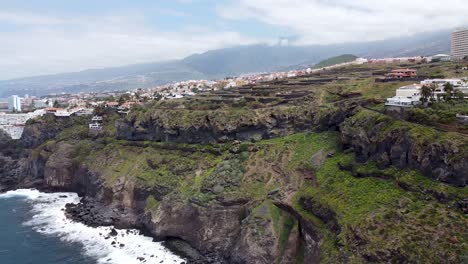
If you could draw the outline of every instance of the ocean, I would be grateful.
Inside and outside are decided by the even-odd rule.
[[[153,242],[152,238],[141,235],[138,230],[117,230],[117,236],[109,236],[113,227],[103,227],[93,228],[67,219],[64,214],[64,208],[66,203],[75,203],[79,201],[78,195],[74,193],[42,193],[36,190],[15,190],[0,195],[0,264],[81,264],[102,263],[117,264],[158,263],[175,264],[184,263],[185,260],[175,255],[158,242]]]

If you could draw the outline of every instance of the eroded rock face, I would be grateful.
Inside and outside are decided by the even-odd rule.
[[[13,187],[17,184],[17,180],[19,176],[19,171],[17,160],[12,159],[11,157],[5,156],[4,155],[0,153],[0,192],[5,191],[12,188]]]
[[[423,141],[411,134],[408,127],[403,126],[391,129],[388,129],[388,119],[379,120],[377,116],[373,115],[366,116],[368,117],[350,118],[341,125],[342,141],[345,147],[351,147],[354,151],[357,162],[366,162],[370,160],[375,161],[381,167],[395,166],[399,168],[411,168],[420,170],[424,175],[437,180],[458,186],[466,186],[468,178],[468,153],[460,148],[466,148],[466,140],[461,135],[459,140],[442,140],[435,134],[430,141]]]
[[[73,177],[75,168],[73,163],[69,156],[73,150],[73,146],[66,143],[62,143],[57,145],[52,149],[52,153],[48,159],[45,165],[44,172],[44,176],[45,184],[50,187],[54,189],[65,188],[72,185]]]
[[[241,223],[246,214],[245,207],[241,206],[210,208],[204,208],[189,202],[183,203],[174,203],[169,201],[162,202],[157,211],[151,214],[150,221],[146,223],[155,236],[164,239],[164,238],[175,237],[183,239],[199,250],[203,253],[220,252],[228,253],[235,239],[239,236]]]
[[[298,212],[291,206],[289,202],[277,200],[273,202],[277,207],[288,213],[295,218],[296,218],[299,224],[299,237],[301,238],[300,243],[303,243],[304,249],[304,263],[312,263],[310,264],[320,263],[320,247],[322,243],[322,238],[320,235],[320,233],[314,225],[314,224],[306,219]]]
[[[72,121],[68,119],[63,119],[52,116],[47,116],[37,120],[30,120],[26,125],[21,138],[20,143],[24,148],[34,148],[40,145],[48,140],[53,139],[65,128],[73,125]]]
[[[296,227],[281,245],[279,237],[275,232],[268,207],[264,205],[260,205],[255,212],[252,212],[252,205],[242,205],[224,206],[214,203],[205,206],[201,206],[188,202],[176,202],[165,199],[156,209],[146,215],[144,222],[147,228],[154,236],[164,240],[170,238],[177,238],[186,241],[205,256],[214,254],[220,259],[227,263],[257,263],[261,264],[278,263],[295,263],[302,237]]]
[[[351,100],[338,103],[335,108],[322,112],[314,107],[298,107],[285,110],[281,109],[269,110],[252,110],[249,114],[238,117],[226,116],[227,113],[206,111],[194,117],[190,115],[190,110],[180,110],[171,111],[165,110],[157,111],[146,117],[136,115],[117,121],[117,138],[128,140],[142,140],[185,143],[222,143],[237,140],[244,141],[265,139],[289,135],[296,132],[313,129],[325,130],[337,128],[345,118],[351,116],[359,105],[365,102],[360,100]]]

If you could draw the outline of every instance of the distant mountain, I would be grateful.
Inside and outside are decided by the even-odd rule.
[[[121,67],[87,70],[80,72],[32,77],[4,81],[0,81],[0,98],[15,94],[43,95],[52,93],[73,92],[105,91],[138,88],[144,88],[171,82],[194,79],[216,79],[246,73],[285,70],[306,67],[313,65],[322,60],[341,54],[354,54],[361,57],[374,58],[402,56],[432,55],[439,53],[450,53],[450,31],[438,31],[397,38],[371,42],[328,45],[293,46],[280,46],[258,45],[242,46],[215,50],[189,56],[182,60],[132,65]]]
[[[326,67],[338,64],[350,62],[355,61],[358,57],[354,55],[349,54],[346,54],[342,55],[330,58],[322,61],[314,65],[313,67],[317,69]]]

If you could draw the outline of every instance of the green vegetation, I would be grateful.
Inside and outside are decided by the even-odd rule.
[[[104,134],[97,136],[88,135],[88,119],[72,119],[72,124],[64,123],[62,131],[54,141],[47,141],[31,153],[36,158],[47,157],[63,143],[72,149],[68,154],[75,169],[82,165],[103,179],[106,187],[131,186],[149,195],[141,198],[147,212],[154,212],[167,202],[175,206],[188,203],[201,211],[226,206],[245,206],[246,210],[241,222],[242,227],[252,232],[255,239],[272,239],[280,257],[287,251],[289,239],[300,234],[298,219],[304,219],[312,224],[320,239],[322,263],[400,262],[421,263],[458,263],[467,249],[467,220],[459,208],[459,202],[468,197],[467,188],[458,188],[429,179],[416,170],[391,168],[381,169],[375,163],[357,164],[353,153],[342,151],[340,133],[336,131],[298,133],[265,140],[255,139],[250,142],[233,142],[209,145],[116,140],[116,121],[119,117],[112,113],[102,112],[104,119]],[[208,94],[200,92],[195,98],[157,101],[134,109],[126,119],[134,124],[137,132],[151,122],[173,130],[188,128],[207,129],[230,132],[241,126],[255,127],[259,124],[271,125],[281,119],[294,119],[298,125],[306,127],[311,122],[318,125],[340,111],[340,103],[353,96],[377,102],[371,109],[383,112],[384,106],[379,99],[394,95],[395,89],[409,82],[375,83],[373,73],[386,72],[398,65],[360,65],[321,72],[319,76],[311,76],[235,89]],[[450,161],[464,159],[468,150],[467,138],[455,133],[446,133],[427,126],[425,122],[452,124],[456,113],[468,113],[467,103],[456,101],[431,103],[429,108],[415,108],[408,111],[409,119],[422,125],[396,119],[384,114],[358,108],[359,112],[346,121],[357,125],[350,128],[350,135],[379,129],[372,137],[380,140],[393,139],[393,135],[405,134],[415,146],[415,153],[435,142],[439,146],[455,146],[458,152],[450,153],[444,158]],[[417,65],[423,74],[439,74],[452,77],[454,64]],[[295,218],[275,205],[279,202],[292,207],[301,217]],[[304,244],[297,255],[297,263],[304,263]],[[329,79],[325,84],[320,78]]]
[[[467,248],[463,239],[467,239],[459,234],[466,233],[466,220],[460,211],[447,209],[444,203],[433,198],[427,201],[428,193],[432,190],[445,193],[456,201],[463,197],[467,197],[466,188],[458,188],[445,185],[425,178],[419,172],[408,170],[403,172],[394,168],[382,171],[370,166],[359,167],[360,171],[375,169],[375,173],[392,176],[385,179],[378,177],[356,178],[348,171],[340,170],[338,164],[353,163],[353,155],[343,153],[337,145],[337,140],[332,136],[316,135],[302,138],[297,135],[285,138],[282,142],[276,140],[280,146],[285,146],[284,142],[288,142],[289,146],[297,144],[301,146],[294,154],[290,164],[297,164],[309,162],[310,155],[304,154],[303,149],[317,149],[317,146],[333,149],[335,153],[333,157],[327,159],[323,167],[316,171],[316,184],[306,184],[295,196],[295,207],[304,216],[321,228],[324,236],[323,257],[325,262],[336,262],[342,257],[337,249],[337,244],[344,244],[344,248],[356,254],[362,250],[371,255],[380,255],[379,251],[396,250],[410,261],[415,261],[423,256],[428,256],[427,259],[445,261],[440,255],[431,251],[428,243],[432,243],[446,252],[448,258],[452,260],[458,259],[460,252]],[[309,212],[298,202],[301,197],[309,197],[336,213],[337,220],[343,231],[336,236],[328,228],[324,219],[318,219],[314,211]],[[373,246],[362,248],[356,245],[353,237],[357,233],[363,235],[362,239]],[[401,188],[396,182],[404,182],[411,187],[410,191]],[[434,229],[439,230],[440,237],[434,240],[430,238]],[[459,242],[454,244],[450,242],[454,235]],[[358,263],[363,260],[355,259]],[[440,221],[444,221],[442,226]]]
[[[452,100],[448,102],[438,102],[430,104],[429,107],[419,107],[410,109],[407,111],[409,116],[408,118],[410,121],[419,122],[425,124],[431,125],[435,123],[439,123],[448,124],[456,122],[456,114],[468,114],[468,101],[463,101]]]
[[[185,180],[194,181],[198,179],[197,175],[201,174],[215,165],[218,158],[209,152],[209,147],[205,148],[201,147],[195,148],[181,146],[178,148],[172,148],[162,144],[148,142],[140,144],[127,144],[130,142],[120,141],[112,141],[87,155],[84,159],[84,163],[88,165],[92,170],[100,173],[108,185],[111,185],[120,179],[134,179],[137,183],[150,188],[155,188],[160,195],[165,195],[183,184]]]
[[[154,210],[158,205],[158,201],[155,199],[153,195],[152,195],[148,196],[148,197],[146,201],[146,206],[145,210],[148,211]]]
[[[349,62],[351,62],[357,59],[358,57],[354,55],[346,54],[344,55],[342,55],[330,58],[322,61],[313,66],[313,68],[318,69],[323,68],[334,65]]]

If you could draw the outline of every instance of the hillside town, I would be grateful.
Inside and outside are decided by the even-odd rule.
[[[450,98],[459,98],[468,99],[468,72],[464,78],[435,78],[419,75],[417,69],[411,67],[417,65],[462,61],[468,54],[458,51],[464,47],[458,45],[452,45],[452,55],[442,54],[426,56],[380,58],[357,58],[352,61],[335,64],[320,68],[310,67],[302,69],[280,72],[258,73],[245,74],[238,77],[230,77],[219,80],[192,80],[182,81],[145,89],[139,88],[129,91],[113,91],[96,93],[60,94],[55,94],[39,97],[26,95],[22,97],[15,95],[0,101],[0,129],[4,130],[14,139],[20,138],[25,124],[29,119],[48,114],[63,118],[67,118],[71,116],[94,116],[95,108],[100,107],[113,109],[124,115],[128,114],[131,108],[150,101],[169,100],[192,96],[209,91],[213,92],[263,83],[316,75],[328,71],[335,70],[349,66],[367,65],[371,66],[382,65],[389,65],[395,68],[376,77],[375,82],[415,82],[410,85],[404,85],[396,89],[395,96],[386,99],[385,106],[395,108],[401,107],[406,108],[424,104],[424,102],[446,100],[448,91]],[[99,130],[102,122],[101,117],[94,117],[89,126],[91,130]],[[458,70],[463,72],[468,70],[468,62]],[[455,44],[458,38],[455,31],[452,40]],[[425,94],[426,88],[431,91]],[[406,65],[399,69],[398,65]]]
[[[68,1],[52,0],[30,1],[2,1],[0,12],[0,231],[0,264],[202,264],[298,264],[363,263],[468,264],[468,0],[382,1],[282,0]]]

